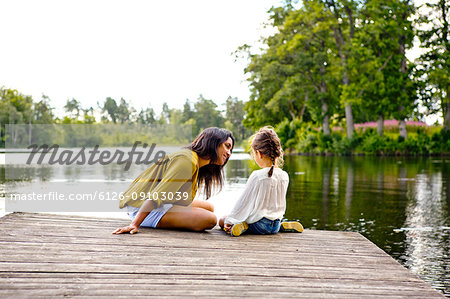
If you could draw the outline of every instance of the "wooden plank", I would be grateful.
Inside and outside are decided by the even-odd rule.
[[[216,288],[222,290],[229,288],[236,290],[239,289],[243,291],[247,288],[256,288],[267,291],[276,289],[293,292],[301,288],[304,290],[308,289],[312,291],[319,289],[334,289],[341,293],[363,293],[369,291],[379,293],[388,293],[391,295],[417,295],[417,290],[412,283],[406,284],[368,284],[355,285],[353,281],[342,282],[338,280],[337,281],[315,280],[311,279],[307,280],[281,279],[269,280],[257,279],[250,281],[244,277],[230,280],[227,276],[221,280],[217,279],[213,280],[183,279],[177,277],[153,279],[155,278],[141,279],[112,279],[114,280],[102,279],[32,279],[28,278],[26,282],[21,279],[9,279],[9,284],[2,282],[0,284],[0,289],[8,289],[12,285],[17,289],[36,289],[49,288],[59,287],[62,288],[67,288],[71,287],[89,289],[96,288],[121,289],[123,285],[133,285],[133,289],[138,290],[148,290],[149,286],[154,289],[161,289],[166,285],[176,286],[185,289],[197,290],[203,288]]]
[[[18,262],[23,261],[23,257],[27,255],[27,262],[38,262],[43,261],[57,263],[69,262],[88,263],[95,261],[100,263],[109,261],[113,255],[116,263],[126,264],[130,262],[129,257],[115,254],[115,252],[76,251],[76,249],[64,250],[54,248],[51,250],[40,248],[25,250],[16,247],[16,250],[12,249],[8,249],[2,250],[3,256],[0,257],[0,261],[5,262]],[[203,254],[204,251],[200,252],[195,250],[179,252],[169,252],[161,248],[149,251],[141,250],[138,252],[134,251],[133,254],[138,254],[141,260],[131,262],[134,264],[145,264],[149,262],[154,264],[161,260],[169,260],[173,263],[182,263],[186,261],[186,256],[189,256],[189,263],[202,264],[208,258],[208,264],[229,265],[234,265],[238,263],[242,266],[247,265],[257,265],[264,261],[265,254],[246,252],[236,257],[235,251],[220,250],[220,258]],[[360,256],[357,260],[351,255],[341,256],[333,255],[332,263],[344,268],[360,268],[377,269],[382,266],[384,269],[397,268],[397,264],[389,260],[374,257]],[[298,254],[284,254],[284,258],[279,260],[279,266],[293,267],[309,265],[331,267],[330,261],[323,259],[324,255],[320,255],[313,253],[302,254],[300,259]],[[159,259],[155,259],[156,255]]]
[[[116,289],[120,290],[123,284],[133,285],[133,289],[138,290],[159,289],[164,289],[167,285],[176,286],[181,288],[195,290],[214,287],[223,290],[228,288],[246,290],[243,288],[254,287],[260,291],[264,289],[266,291],[277,289],[291,292],[296,290],[301,287],[303,291],[309,288],[309,292],[326,289],[332,289],[337,290],[337,293],[363,293],[367,291],[376,291],[377,295],[387,292],[392,295],[417,295],[417,287],[412,291],[411,285],[396,286],[394,291],[390,289],[394,286],[389,284],[369,285],[355,285],[353,280],[344,284],[338,280],[333,282],[316,280],[294,280],[286,281],[285,279],[265,280],[255,280],[247,281],[240,279],[230,281],[227,276],[222,280],[191,280],[175,278],[163,278],[155,279],[152,277],[148,279],[112,280],[79,280],[75,281],[71,280],[52,280],[46,281],[41,279],[37,280],[24,282],[19,280],[10,280],[10,284],[15,286],[16,289],[42,289],[43,283],[45,288],[54,288],[59,286],[61,288],[71,287],[88,289],[97,288],[102,285],[104,287],[108,286],[108,289]],[[0,289],[5,288],[6,283],[0,283]]]
[[[17,246],[30,247],[37,247],[39,246],[51,248],[53,243],[58,243],[69,248],[81,247],[78,249],[87,248],[91,245],[95,245],[95,250],[110,251],[123,250],[131,246],[137,250],[142,249],[157,249],[165,246],[170,247],[200,250],[222,249],[231,251],[250,252],[250,249],[261,250],[276,253],[282,249],[287,253],[294,252],[301,253],[300,250],[307,249],[304,253],[313,253],[315,249],[319,255],[321,253],[332,252],[346,254],[355,254],[359,253],[363,254],[376,256],[385,255],[384,251],[377,251],[373,250],[373,245],[368,246],[367,242],[362,242],[343,245],[339,243],[314,243],[301,241],[297,243],[284,242],[281,239],[278,244],[283,243],[283,248],[274,244],[269,244],[264,247],[264,239],[260,239],[250,243],[237,241],[228,243],[219,240],[203,241],[194,239],[174,240],[165,240],[163,234],[160,239],[142,238],[142,234],[137,237],[133,236],[100,238],[97,239],[93,236],[89,238],[74,235],[70,236],[60,236],[56,237],[43,235],[34,236],[30,235],[24,236],[10,236],[0,235],[0,247],[10,247],[9,244],[14,242]],[[223,238],[231,238],[224,234]],[[135,238],[129,240],[120,238]],[[245,250],[242,249],[245,245]]]
[[[249,288],[253,287],[255,293],[258,294],[276,293],[277,295],[284,294],[294,294],[300,286],[304,292],[311,293],[325,293],[334,292],[334,294],[343,294],[364,295],[367,289],[351,288],[342,289],[335,286],[331,286],[327,287],[323,286],[320,287],[297,285],[289,286],[285,285],[281,286],[253,285],[240,285],[235,283],[231,284],[222,283],[215,285],[216,289],[225,294],[230,294],[230,292],[234,292],[238,295],[249,292]],[[42,283],[17,283],[6,285],[0,283],[0,288],[7,288],[20,291],[26,290],[35,292],[45,289],[49,290],[60,289],[70,289],[88,291],[92,294],[99,295],[105,295],[112,292],[118,292],[125,291],[122,285],[97,283],[87,284],[76,284],[48,283],[43,287]],[[158,284],[151,281],[147,284],[138,284],[134,283],[128,284],[134,292],[146,293],[150,290],[162,292],[166,290],[168,285],[183,292],[197,292],[201,291],[206,292],[214,285],[199,285],[171,283],[166,282]],[[398,296],[411,296],[418,295],[417,290],[399,289],[395,289],[391,290],[386,288],[376,290],[370,289],[373,295],[377,295],[382,296],[387,290],[391,295]],[[147,285],[151,283],[151,288]]]
[[[307,231],[301,234],[279,234],[272,236],[245,236],[233,239],[217,229],[202,233],[144,229],[137,235],[111,235],[113,229],[129,222],[122,219],[95,219],[62,215],[16,213],[0,219],[0,296],[90,296],[136,296],[179,297],[183,296],[210,297],[270,297],[281,296],[289,298],[307,297],[320,298],[443,298],[441,294],[434,290],[361,235],[349,232]]]
[[[237,242],[233,244],[222,244],[219,242],[201,242],[197,240],[193,241],[188,239],[181,241],[172,242],[168,241],[151,241],[145,240],[148,244],[144,242],[125,242],[119,239],[114,239],[105,241],[85,240],[81,240],[76,237],[64,237],[51,239],[44,236],[15,238],[12,240],[3,236],[0,239],[0,248],[9,244],[13,243],[17,245],[40,247],[48,247],[48,241],[52,241],[59,244],[61,249],[73,248],[74,249],[81,250],[95,244],[99,249],[106,251],[116,251],[125,250],[131,246],[150,250],[156,248],[161,248],[168,247],[189,250],[195,247],[195,250],[203,250],[207,251],[216,249],[242,252],[243,255],[249,252],[256,251],[277,254],[282,250],[286,254],[294,253],[298,255],[302,253],[313,252],[326,254],[347,255],[359,255],[379,257],[386,255],[382,252],[374,251],[365,244],[358,244],[350,246],[345,246],[337,244],[334,246],[326,244],[291,244],[285,243],[282,248],[275,245],[270,245],[264,246],[264,242],[258,242],[254,244],[242,243]]]

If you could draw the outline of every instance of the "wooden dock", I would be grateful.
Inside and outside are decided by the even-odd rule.
[[[0,298],[10,297],[115,296],[132,297],[136,296],[175,297],[233,297],[360,298],[443,298],[443,296],[358,233],[346,232],[306,230],[301,234],[279,234],[271,236],[244,236],[233,239],[218,229],[201,233],[146,229],[140,229],[140,233],[135,235],[111,235],[112,230],[129,222],[120,220],[39,214],[13,213],[0,219]]]

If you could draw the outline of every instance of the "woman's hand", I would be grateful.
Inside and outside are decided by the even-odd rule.
[[[131,234],[134,234],[138,232],[138,226],[134,225],[135,224],[131,224],[128,226],[116,229],[112,234],[120,234],[128,232]]]
[[[140,210],[137,214],[134,219],[129,226],[124,227],[116,229],[112,234],[120,234],[128,232],[131,234],[134,234],[138,232],[138,229],[141,224],[146,217],[148,216],[149,212],[150,211],[154,208],[154,204],[152,201],[146,200]]]
[[[232,233],[231,232],[232,225],[230,224],[224,224],[224,231],[228,234]]]

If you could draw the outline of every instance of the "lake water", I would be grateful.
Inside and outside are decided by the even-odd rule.
[[[450,297],[450,160],[446,158],[390,158],[368,157],[335,157],[287,156],[284,168],[290,175],[290,183],[287,198],[287,210],[285,217],[291,220],[300,220],[305,228],[327,230],[354,231],[359,232],[435,288]],[[227,169],[227,176],[230,181],[240,181],[251,173],[252,169],[257,169],[255,164],[248,160],[234,160],[229,162]]]
[[[435,288],[450,298],[450,159],[439,157],[421,158],[331,157],[288,156],[285,160],[284,169],[289,173],[290,181],[287,197],[287,209],[285,217],[290,220],[300,220],[306,229],[353,231],[359,232]],[[70,171],[44,168],[40,167],[26,173],[16,185],[23,189],[53,190],[55,184],[76,190],[80,188],[80,183],[92,180],[97,189],[124,191],[133,179],[145,168],[137,167],[125,173],[113,165],[100,169],[75,168]],[[225,215],[230,209],[244,187],[246,180],[253,170],[259,169],[246,153],[234,153],[226,168],[227,183],[222,192],[211,199],[215,203],[217,216]],[[122,213],[78,213],[86,215],[127,217]],[[0,179],[4,189],[6,168],[2,165]]]

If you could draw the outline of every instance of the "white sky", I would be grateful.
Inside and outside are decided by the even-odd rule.
[[[267,11],[271,6],[280,6],[281,0],[177,0],[167,1],[145,0],[76,0],[0,0],[0,27],[2,32],[0,46],[0,86],[16,89],[38,101],[44,93],[49,97],[57,115],[63,115],[63,107],[68,99],[75,98],[86,108],[103,102],[108,96],[120,101],[121,96],[138,109],[151,106],[159,113],[163,102],[167,102],[171,108],[181,108],[187,98],[194,102],[201,93],[221,106],[229,96],[237,97],[242,100],[248,100],[249,90],[244,71],[246,61],[235,62],[232,54],[241,44],[256,44],[262,35],[266,36],[273,31],[262,26],[268,19]],[[416,50],[408,54],[411,60],[419,55]],[[421,4],[425,0],[415,0]]]
[[[0,0],[0,26],[2,33],[0,51],[0,85],[17,90],[38,100],[43,93],[50,97],[52,106],[60,113],[67,99],[74,98],[81,102],[83,107],[95,106],[98,100],[101,104],[108,95],[118,100],[122,97],[138,109],[150,106],[159,112],[164,101],[172,108],[181,108],[187,97],[194,102],[201,93],[221,105],[229,95],[246,101],[250,95],[243,71],[246,61],[235,63],[231,53],[244,43],[256,43],[264,32],[263,24],[268,18],[267,10],[272,6],[279,6],[280,1],[270,0],[224,0],[145,1],[137,0],[127,1],[97,0],[93,1],[33,0]]]

